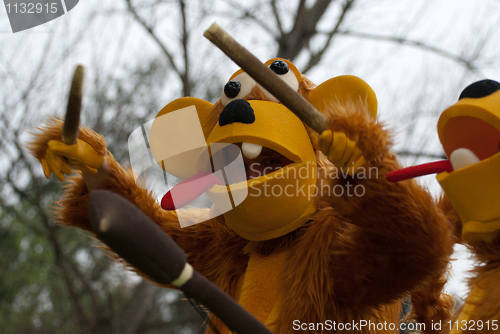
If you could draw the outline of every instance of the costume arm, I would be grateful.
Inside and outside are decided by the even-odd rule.
[[[218,276],[219,272],[215,269],[217,262],[228,262],[227,257],[222,254],[221,249],[234,254],[243,247],[241,238],[227,229],[215,219],[184,228],[179,227],[176,212],[163,210],[153,197],[150,191],[138,187],[135,182],[135,175],[131,169],[122,167],[106,149],[106,143],[103,137],[88,128],[80,127],[79,138],[89,144],[98,153],[105,156],[105,162],[107,166],[106,179],[97,188],[110,190],[121,195],[139,208],[165,231],[188,255],[188,261],[202,274],[213,280]],[[63,196],[56,204],[54,213],[56,222],[63,225],[77,227],[92,232],[91,224],[88,217],[89,191],[80,171],[76,175],[69,176],[67,184],[63,188]],[[50,140],[60,140],[62,131],[62,122],[55,119],[40,130],[42,132],[36,134],[32,142],[28,144],[28,148],[37,159],[41,160],[45,157],[47,145]],[[208,210],[198,209],[193,209],[186,214],[201,222],[200,216],[208,217]],[[207,259],[211,260],[207,266]]]
[[[389,171],[400,168],[395,155],[389,150],[390,142],[388,133],[360,107],[351,106],[332,111],[328,118],[332,132],[343,132],[355,143],[365,161],[353,176],[341,172],[333,177],[325,177],[322,198],[317,202],[320,208],[319,219],[328,223],[323,228],[333,230],[334,239],[328,244],[331,250],[330,267],[333,273],[332,287],[337,298],[349,304],[368,306],[389,302],[399,298],[422,283],[429,282],[440,276],[447,266],[452,249],[451,227],[443,214],[429,194],[413,180],[396,183],[391,183],[386,180],[386,175]],[[331,189],[336,186],[344,189],[344,193],[325,193],[325,187]]]

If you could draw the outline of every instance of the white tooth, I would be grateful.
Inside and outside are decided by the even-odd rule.
[[[255,144],[244,142],[242,144],[242,151],[244,156],[249,159],[253,159],[259,156],[262,150],[262,146]]]
[[[452,165],[454,170],[455,170],[469,166],[474,164],[480,162],[480,160],[471,150],[464,148],[459,148],[451,153],[450,157],[450,161]]]

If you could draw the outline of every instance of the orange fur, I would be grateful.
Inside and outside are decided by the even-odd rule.
[[[472,272],[472,276],[468,281],[469,290],[472,291],[473,287],[477,286],[484,291],[484,296],[478,301],[470,304],[474,306],[472,312],[468,313],[467,329],[459,333],[498,333],[500,330],[500,304],[498,300],[500,293],[500,237],[490,243],[480,242],[465,244],[470,249],[476,260],[476,265]],[[456,242],[463,243],[461,236],[462,223],[458,215],[446,196],[443,195],[439,203],[440,206],[447,215],[454,226]],[[456,327],[455,322],[467,303],[464,303],[451,320],[451,324]],[[443,334],[450,332],[449,324],[441,330]],[[480,330],[477,324],[482,324],[483,328]],[[493,320],[497,326],[493,325]]]
[[[412,290],[411,297],[412,308],[410,313],[407,318],[411,319],[416,323],[425,324],[425,332],[430,333],[439,333],[440,331],[436,326],[434,330],[432,325],[439,322],[443,323],[452,317],[455,304],[455,302],[452,296],[442,293],[444,287],[447,281],[446,278],[446,269],[443,272],[431,278],[424,283],[419,285],[416,289]]]
[[[475,307],[473,311],[469,316],[469,320],[467,326],[468,330],[464,330],[460,333],[478,333],[478,323],[483,323],[483,329],[479,332],[484,333],[498,333],[500,329],[500,305],[498,299],[500,292],[500,242],[497,241],[492,245],[474,245],[473,249],[480,263],[474,269],[475,276],[469,280],[469,289],[476,285],[485,292],[480,302],[474,303]],[[457,313],[458,314],[463,310],[463,306]]]
[[[346,198],[336,197],[326,199],[333,208],[347,220],[362,228],[361,233],[366,233],[365,240],[375,242],[367,249],[386,251],[383,247],[390,247],[394,257],[394,263],[386,263],[384,258],[364,257],[360,256],[352,261],[358,266],[372,266],[378,262],[381,265],[374,268],[372,274],[377,280],[366,286],[360,282],[352,284],[353,295],[345,298],[351,300],[366,294],[365,306],[368,300],[379,302],[389,297],[392,291],[411,291],[413,309],[410,317],[417,322],[426,324],[426,332],[432,332],[430,325],[432,321],[448,319],[453,311],[454,302],[452,298],[442,293],[449,256],[452,251],[451,227],[445,215],[436,207],[428,193],[411,180],[396,184],[385,182],[385,175],[391,170],[400,168],[395,156],[388,149],[391,140],[380,125],[370,121],[365,115],[362,108],[351,108],[347,106],[336,106],[331,110],[330,127],[337,131],[345,131],[350,138],[359,138],[358,145],[363,151],[368,162],[367,168],[376,167],[380,177],[376,180],[356,180],[354,177],[353,182],[363,184],[366,189],[366,196]],[[345,280],[360,274],[341,268],[340,272],[345,273]],[[378,283],[380,287],[365,292],[359,287],[368,286],[375,287]],[[418,248],[428,254],[407,251]],[[386,234],[377,240],[376,234]],[[355,254],[354,247],[349,253]],[[384,245],[378,244],[384,239]],[[386,269],[392,265],[391,271]],[[395,256],[399,251],[401,256]],[[366,273],[362,278],[366,280]]]
[[[329,177],[339,171],[317,150],[318,163],[321,168],[318,183],[322,190],[338,186],[345,190],[351,185],[362,185],[366,191],[363,197],[337,196],[320,192],[316,200],[317,211],[305,225],[283,237],[259,242],[245,240],[226,227],[222,216],[190,227],[179,228],[175,213],[162,210],[149,192],[136,186],[133,172],[119,165],[110,153],[106,152],[106,160],[111,168],[111,175],[104,187],[121,195],[141,209],[184,249],[192,266],[235,299],[239,300],[249,258],[256,255],[264,257],[284,253],[282,272],[276,278],[282,292],[279,297],[280,312],[271,327],[278,334],[291,333],[294,319],[309,323],[317,323],[329,320],[346,323],[365,321],[398,323],[401,299],[410,292],[430,294],[415,299],[415,317],[419,322],[447,315],[450,300],[441,297],[442,275],[447,266],[453,243],[446,216],[437,208],[429,194],[412,180],[398,183],[389,183],[384,179],[388,171],[400,168],[395,155],[390,151],[390,140],[387,131],[368,117],[363,105],[354,103],[342,106],[331,106],[326,114],[331,130],[345,131],[350,138],[356,138],[369,166],[377,169],[378,177]],[[88,216],[89,193],[80,174],[70,177],[55,211],[57,222],[91,231]],[[43,128],[28,147],[38,159],[44,157],[47,140],[60,138],[61,123],[56,121]],[[103,137],[88,129],[81,128],[80,136],[103,155],[106,146]],[[299,90],[304,97],[315,86],[306,79]],[[364,330],[342,331],[361,333],[396,333],[389,330]],[[214,124],[223,107],[217,102],[212,112],[212,119]],[[206,210],[192,209],[190,215],[207,215]],[[253,98],[263,99],[262,94],[253,90]],[[219,319],[212,320],[219,329],[224,328]],[[307,330],[311,333],[323,333],[323,330]],[[316,140],[310,131],[314,145]]]
[[[438,204],[440,208],[446,216],[448,221],[451,223],[454,234],[455,242],[458,243],[462,243],[462,237],[461,239],[462,231],[462,223],[458,214],[447,197],[443,194],[439,200]]]

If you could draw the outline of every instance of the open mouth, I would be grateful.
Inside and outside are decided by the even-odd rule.
[[[492,114],[485,114],[480,118],[472,117],[468,115],[462,115],[449,118],[443,125],[440,134],[441,141],[453,169],[451,173],[442,173],[436,177],[458,214],[463,224],[462,229],[462,239],[468,242],[474,241],[491,242],[499,236],[500,226],[500,210],[497,202],[499,181],[498,174],[500,158],[499,152],[500,132],[493,124],[498,124]]]
[[[244,142],[236,144],[241,148],[243,156],[243,160],[246,172],[247,180],[253,179],[276,171],[294,162],[280,153],[270,148],[259,145]]]
[[[234,143],[236,144],[216,143],[210,145],[212,153],[208,162],[207,156],[199,161],[202,167],[199,173],[183,181],[170,190],[162,199],[161,207],[171,211],[177,207],[181,207],[191,202],[213,186],[216,185],[223,186],[230,185],[261,177],[279,170],[293,163],[293,161],[277,151],[271,148],[247,142]],[[219,174],[218,171],[224,171]]]
[[[241,173],[244,168],[246,180],[254,179],[277,171],[293,163],[293,161],[281,153],[271,148],[247,142],[241,142],[232,144],[211,144],[211,149],[212,153],[210,165],[206,162],[205,171],[217,170],[224,170],[226,174],[230,174],[228,178],[229,184],[232,184],[231,179],[236,180],[239,182],[243,181]],[[223,148],[218,149],[217,145],[223,145]]]
[[[499,153],[500,135],[500,131],[485,121],[471,116],[458,116],[449,119],[444,128],[442,136],[442,141],[443,147],[447,155],[454,170],[467,167],[489,158],[498,153]]]
[[[401,181],[425,175],[446,172],[450,173],[454,171],[474,165],[491,157],[499,153],[500,147],[500,131],[484,120],[470,116],[457,116],[449,119],[445,126],[441,136],[443,148],[450,160],[437,161],[389,172],[387,175],[387,180],[393,182]]]

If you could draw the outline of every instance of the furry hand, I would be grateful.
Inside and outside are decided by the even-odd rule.
[[[71,145],[67,145],[58,140],[51,140],[48,142],[45,156],[41,160],[42,165],[45,176],[49,178],[52,171],[59,180],[63,180],[64,174],[69,175],[71,172],[72,167],[80,170],[84,173],[90,173],[95,174],[104,161],[104,156],[98,154],[91,145],[79,139],[78,138],[76,143]]]
[[[333,132],[330,130],[326,130],[319,137],[318,145],[321,150],[336,167],[342,170],[342,172],[346,172],[350,175],[354,175],[360,171],[360,168],[364,166],[366,162],[362,151],[357,146],[357,140],[350,140],[344,132]]]

